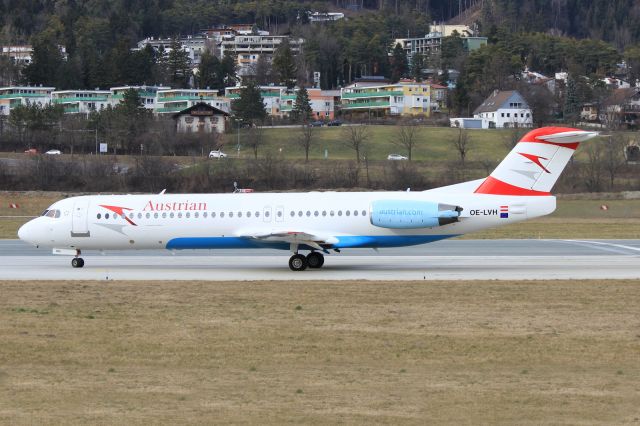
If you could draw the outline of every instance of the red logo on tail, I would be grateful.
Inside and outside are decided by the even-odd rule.
[[[128,218],[124,212],[124,210],[125,210],[129,211],[134,209],[123,207],[115,206],[103,205],[99,205],[104,208],[105,208],[122,217],[129,223],[134,226],[138,226],[132,220]]]
[[[542,164],[540,160],[548,160],[547,158],[535,155],[534,154],[518,153],[519,154],[528,159],[536,164],[545,171],[545,172],[550,174],[551,172],[543,165]]]

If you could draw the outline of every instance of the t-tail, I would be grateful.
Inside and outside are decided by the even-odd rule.
[[[482,194],[528,196],[548,196],[554,185],[580,143],[597,136],[597,132],[590,132],[572,128],[554,127],[545,127],[528,132],[490,175],[480,185],[474,193]]]

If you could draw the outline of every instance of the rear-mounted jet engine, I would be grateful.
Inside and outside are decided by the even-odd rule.
[[[370,220],[373,225],[384,228],[399,229],[429,228],[446,225],[459,221],[460,212],[464,209],[458,206],[456,206],[425,201],[395,200],[379,200],[371,203],[370,212]]]

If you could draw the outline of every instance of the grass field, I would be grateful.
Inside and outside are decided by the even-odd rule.
[[[640,238],[640,200],[592,199],[566,199],[560,198],[556,212],[547,217],[468,235],[464,238],[478,239],[489,238],[598,238],[602,239],[631,238]],[[56,200],[63,198],[68,194],[43,192],[19,193],[0,192],[0,238],[8,239],[17,238],[17,229],[31,217],[39,214]],[[20,204],[20,209],[12,209],[8,207],[10,203]],[[609,206],[607,211],[599,209],[602,204]]]
[[[261,424],[519,424],[637,424],[640,418],[640,315],[640,282],[632,281],[474,282],[231,282],[0,282],[0,424],[193,424],[230,423]]]

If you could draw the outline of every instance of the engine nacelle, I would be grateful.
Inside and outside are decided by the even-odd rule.
[[[372,225],[385,228],[396,229],[404,229],[427,228],[446,225],[451,223],[458,222],[460,213],[462,209],[461,207],[426,201],[400,200],[379,200],[371,203],[370,214],[370,221]]]

